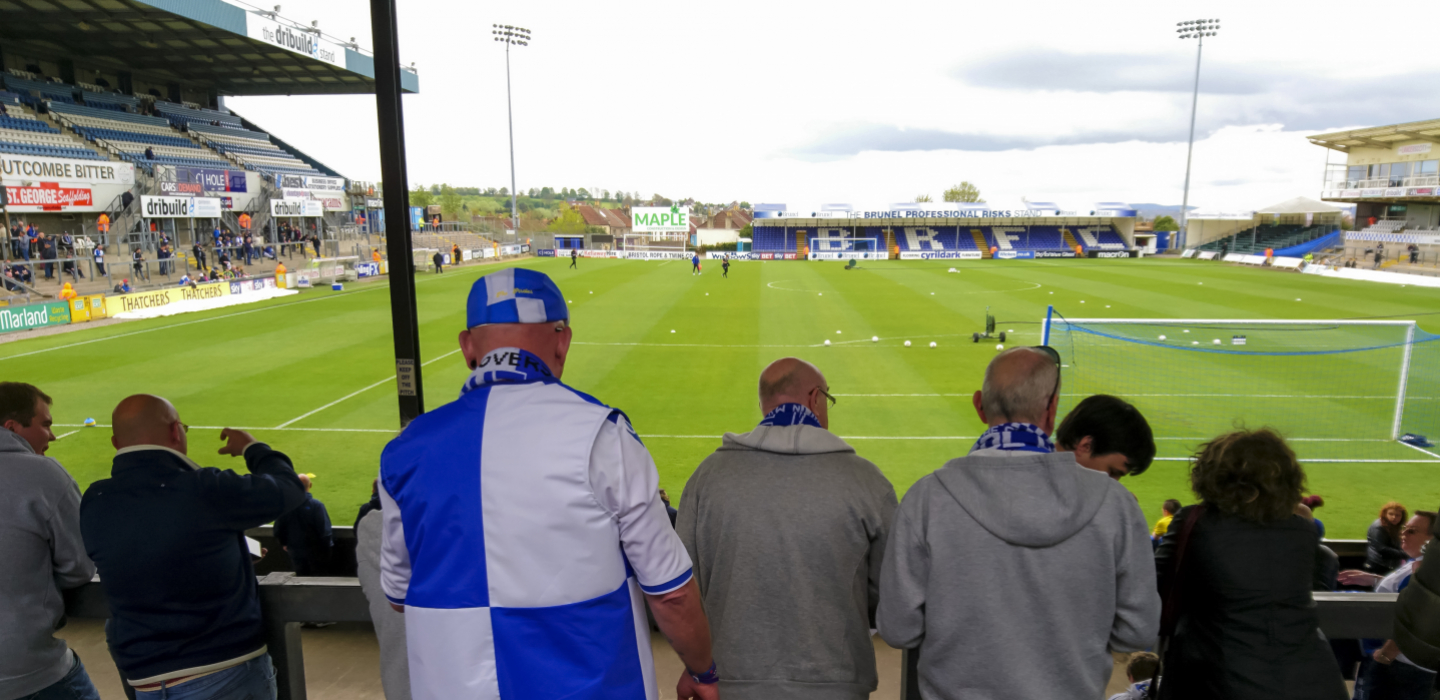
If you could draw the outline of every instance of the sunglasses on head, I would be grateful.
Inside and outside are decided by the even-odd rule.
[[[1060,373],[1062,362],[1059,352],[1050,346],[1041,345],[1030,346],[1030,349],[1037,350],[1048,356],[1054,363],[1056,367],[1057,375],[1055,386],[1050,397],[1046,405],[1047,407],[1054,402],[1059,391],[1061,378]]]

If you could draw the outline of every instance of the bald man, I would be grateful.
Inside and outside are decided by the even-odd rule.
[[[111,478],[94,482],[84,494],[79,512],[86,549],[97,566],[112,615],[106,638],[123,678],[142,700],[182,697],[188,699],[275,698],[274,668],[265,648],[255,576],[244,531],[273,521],[301,503],[306,493],[288,458],[242,430],[222,429],[220,455],[243,456],[250,474],[201,467],[188,457],[188,428],[169,401],[156,396],[138,394],[122,400],[112,414],[114,457]]]
[[[698,467],[684,488],[676,526],[692,560],[706,609],[713,621],[714,653],[725,699],[807,698],[866,699],[878,685],[871,634],[877,602],[880,567],[897,497],[893,488],[877,467],[828,430],[831,396],[828,383],[816,366],[796,358],[785,358],[770,364],[759,377],[760,424],[747,434],[725,433],[721,446]]]
[[[926,698],[1015,697],[1042,700],[1101,697],[1112,672],[1111,652],[1140,651],[1153,644],[1158,633],[1160,606],[1146,521],[1134,496],[1104,473],[1079,466],[1071,452],[1056,452],[1051,438],[1060,391],[1059,356],[1052,348],[1013,348],[997,355],[986,370],[983,386],[972,398],[977,415],[988,426],[966,456],[954,459],[910,488],[899,508],[882,570],[877,624],[881,636],[894,647],[920,649],[920,691]]]

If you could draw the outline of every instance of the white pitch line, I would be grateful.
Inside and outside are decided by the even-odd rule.
[[[1440,459],[1426,460],[1371,459],[1311,459],[1302,457],[1297,460],[1302,463],[1369,463],[1390,464],[1413,463],[1431,464],[1440,463]],[[1155,457],[1153,461],[1191,461],[1193,457]]]
[[[157,327],[56,346],[50,348],[0,357],[0,361],[19,358],[126,337],[229,318],[307,303],[322,301],[382,289],[388,289],[389,285],[388,281],[383,284],[377,284],[361,289],[331,294],[327,296],[279,304],[175,324],[162,325]],[[437,276],[416,280],[417,284],[442,279]]]
[[[1440,460],[1440,455],[1429,451],[1414,445],[1407,443],[1401,442],[1401,444],[1436,458]]]
[[[1126,398],[1145,397],[1172,398],[1176,397],[1197,398],[1265,398],[1288,399],[1359,399],[1394,400],[1396,396],[1354,396],[1332,395],[1260,395],[1238,394],[1125,394]],[[835,397],[967,397],[973,394],[957,394],[921,393],[908,394],[898,393],[866,394],[846,394],[836,393]],[[1411,397],[1417,399],[1427,399],[1430,397]]]
[[[395,379],[392,375],[338,399],[277,426],[273,429],[283,429],[298,421],[311,416],[351,398]],[[458,348],[421,364],[422,368],[435,362],[460,352]]]
[[[55,438],[56,442],[57,441],[81,431],[77,429],[60,435]]]

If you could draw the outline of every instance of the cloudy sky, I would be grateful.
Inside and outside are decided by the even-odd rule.
[[[418,66],[421,91],[404,99],[410,183],[509,186],[504,50],[490,38],[491,23],[522,25],[535,32],[531,46],[512,50],[518,188],[547,186],[634,191],[710,201],[780,202],[796,208],[832,201],[874,206],[932,195],[961,180],[976,182],[989,202],[1013,206],[1023,197],[1081,208],[1098,201],[1180,203],[1196,45],[1176,38],[1175,23],[1186,19],[1221,18],[1223,28],[1205,46],[1190,202],[1209,210],[1256,209],[1295,196],[1317,197],[1327,151],[1306,142],[1306,134],[1440,117],[1440,91],[1416,88],[1440,83],[1440,67],[1427,43],[1400,33],[1385,42],[1349,29],[1354,2],[1267,3],[1239,2],[978,3],[729,1],[720,3],[546,1],[512,6],[456,0],[399,0],[402,62]],[[353,179],[380,179],[373,96],[232,98],[228,106]],[[365,0],[282,0],[282,15],[373,47]],[[1429,17],[1429,4],[1402,0],[1386,7],[1393,17]]]

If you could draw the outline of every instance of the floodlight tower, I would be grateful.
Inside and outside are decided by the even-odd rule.
[[[1197,39],[1197,59],[1192,97],[1192,112],[1190,124],[1184,191],[1182,201],[1181,219],[1179,223],[1182,240],[1182,244],[1188,240],[1187,222],[1188,218],[1188,195],[1198,99],[1198,89],[1203,41],[1206,36],[1215,36],[1220,28],[1220,19],[1201,19],[1181,22],[1177,23],[1177,35],[1181,40]]]
[[[510,46],[527,46],[531,36],[530,30],[509,25],[492,24],[492,32],[495,41],[505,44],[507,79],[507,114],[509,121],[510,159],[512,178],[511,194],[512,198],[512,223],[518,235],[520,227],[518,216],[517,199],[514,158],[513,118],[513,107],[511,101],[510,78]]]

